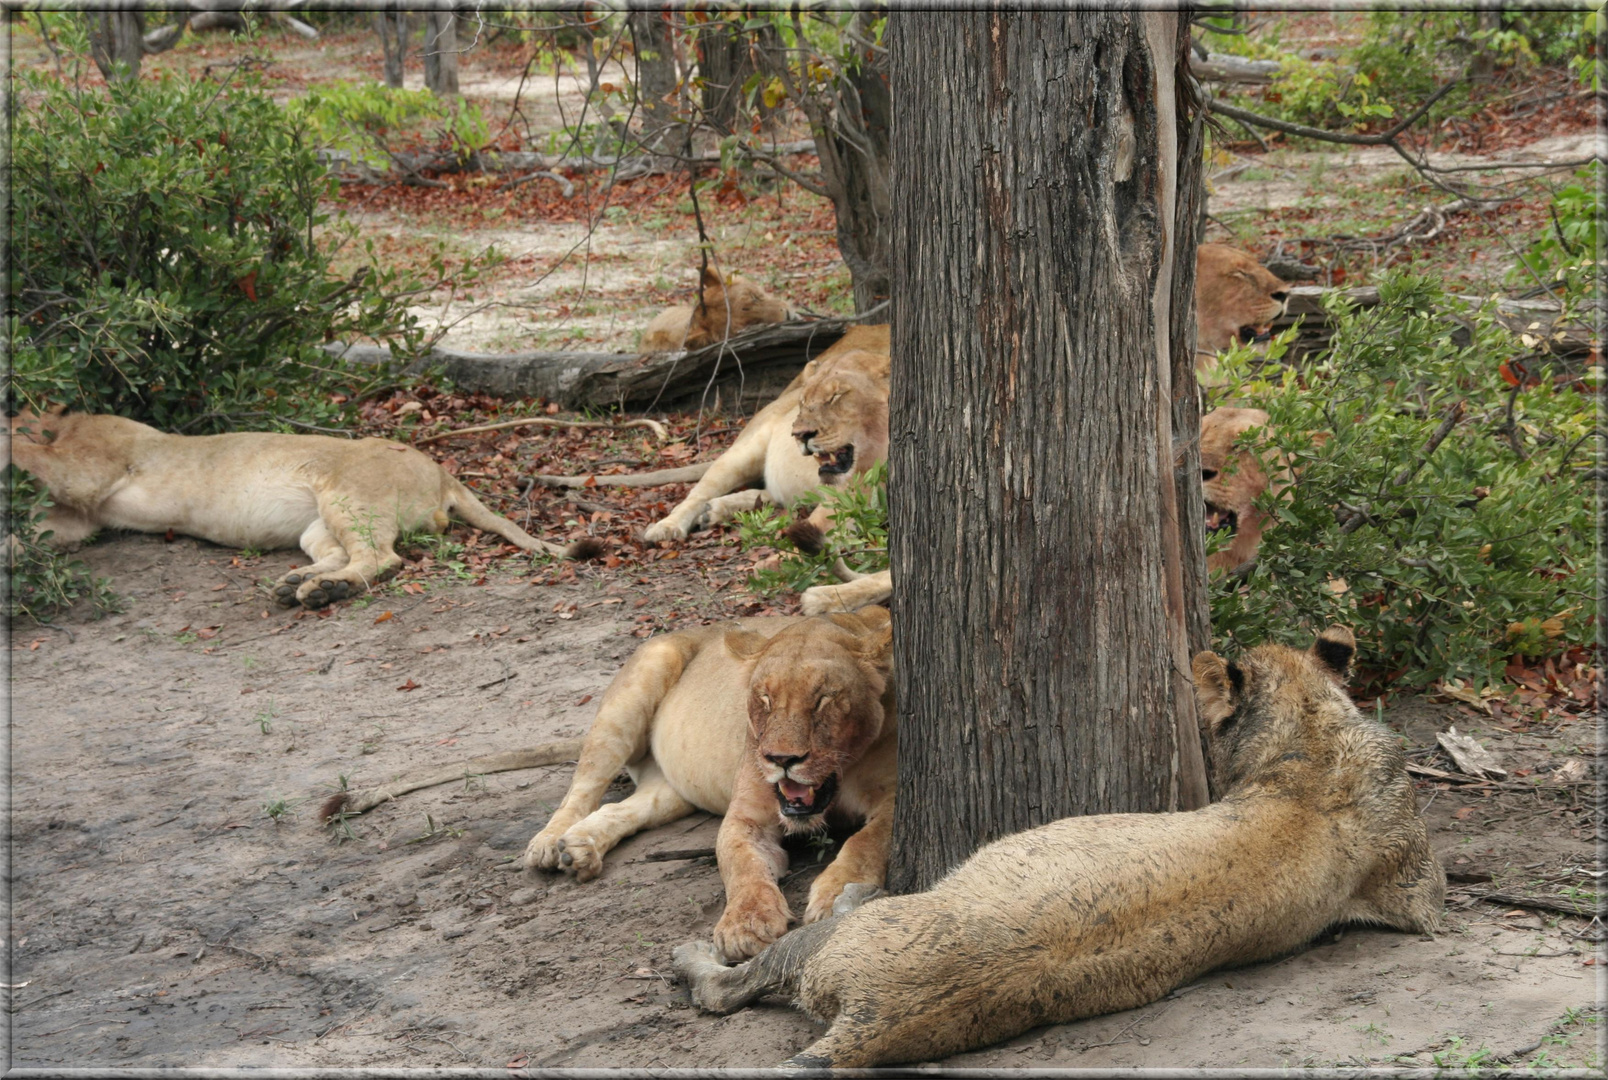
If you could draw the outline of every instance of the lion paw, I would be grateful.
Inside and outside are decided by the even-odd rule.
[[[644,541],[653,543],[674,540],[685,539],[688,534],[688,529],[668,517],[646,528],[642,535]]]
[[[583,834],[568,833],[557,841],[559,867],[563,872],[576,878],[578,882],[586,882],[598,877],[602,868],[602,856],[598,853],[595,842],[592,838]]]
[[[524,857],[524,864],[527,870],[543,869],[552,870],[558,867],[559,852],[558,843],[561,833],[544,829],[534,836],[527,846]]]
[[[846,610],[844,606],[836,597],[837,586],[814,586],[805,590],[801,596],[801,612],[808,617]]]
[[[295,595],[298,602],[310,609],[317,609],[348,598],[352,590],[349,583],[339,579],[303,580],[297,588]]]
[[[729,964],[749,959],[786,933],[791,916],[785,900],[778,891],[728,902],[726,909],[713,931],[713,943]]]

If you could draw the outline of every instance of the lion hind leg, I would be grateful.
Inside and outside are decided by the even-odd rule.
[[[674,790],[657,764],[649,759],[638,768],[635,791],[623,801],[602,806],[564,832],[556,842],[559,868],[582,883],[595,878],[601,871],[604,856],[624,839],[641,831],[663,825],[691,814],[697,808]]]
[[[804,615],[816,615],[837,612],[850,612],[869,605],[885,603],[892,595],[891,571],[885,570],[863,576],[845,584],[813,586],[802,593],[801,606]]]
[[[319,503],[320,518],[328,532],[346,553],[347,561],[341,568],[306,577],[297,590],[297,600],[307,607],[320,607],[367,589],[394,571],[402,561],[393,548],[399,530],[395,515],[381,512],[346,495],[320,497]]]
[[[680,636],[672,635],[642,645],[620,670],[605,693],[583,747],[572,781],[560,806],[528,844],[524,857],[527,869],[555,869],[560,867],[559,840],[577,823],[598,810],[604,792],[623,768],[647,755],[652,721],[667,692],[675,685],[696,650]]]
[[[306,580],[341,569],[348,561],[346,550],[330,533],[321,519],[315,519],[300,536],[298,545],[311,561],[309,565],[289,571],[276,582],[273,591],[277,602],[286,605],[296,604],[298,588]]]
[[[721,1014],[730,1013],[768,994],[791,996],[796,994],[804,965],[825,943],[836,928],[835,923],[824,921],[801,928],[783,936],[751,960],[734,966],[726,966],[722,961],[720,950],[710,942],[690,942],[677,947],[672,954],[672,964],[687,983],[694,1004],[703,1011]]]

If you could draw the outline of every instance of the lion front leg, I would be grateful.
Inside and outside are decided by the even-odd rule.
[[[815,615],[854,611],[870,605],[884,603],[892,596],[891,570],[883,570],[843,584],[815,586],[805,590],[801,597],[801,608],[805,615]]]
[[[726,907],[712,934],[714,944],[729,962],[748,959],[785,934],[793,914],[776,883],[789,861],[779,842],[780,825],[775,821],[775,811],[766,806],[752,809],[741,804],[739,791],[721,824],[716,843],[717,861],[726,893]]]
[[[638,770],[635,792],[622,801],[603,806],[565,830],[554,842],[559,869],[583,882],[593,879],[601,872],[604,856],[624,839],[641,831],[675,821],[692,813],[697,808],[677,793],[652,759]]]
[[[663,519],[644,530],[643,540],[653,542],[685,538],[700,522],[713,500],[763,479],[770,434],[776,418],[765,414],[774,404],[758,414],[728,450],[719,457],[683,500]],[[791,411],[785,420],[790,423]]]
[[[880,892],[885,879],[891,837],[894,791],[891,785],[879,785],[868,800],[872,808],[863,827],[846,839],[834,860],[813,882],[803,922],[809,924],[841,913],[837,902],[843,900],[843,906],[856,906]],[[887,743],[872,749],[862,763],[872,766],[872,754],[887,757],[887,776],[895,776],[894,747]]]

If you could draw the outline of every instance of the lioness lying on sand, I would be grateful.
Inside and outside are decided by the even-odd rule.
[[[737,512],[766,504],[791,505],[799,496],[822,485],[837,485],[886,459],[888,438],[889,327],[881,326],[854,327],[811,362],[775,400],[757,412],[736,439],[668,515],[645,530],[642,537],[651,542],[685,538],[693,529],[724,523]],[[748,491],[737,490],[756,482],[764,487]]]
[[[896,720],[891,679],[891,632],[887,611],[875,607],[859,613],[815,619],[775,618],[696,628],[656,638],[641,647],[612,682],[598,711],[564,801],[526,849],[527,867],[561,869],[584,882],[600,873],[603,856],[625,837],[701,810],[724,815],[715,847],[728,902],[713,934],[716,946],[727,959],[747,958],[784,933],[792,914],[776,883],[789,861],[779,842],[782,833],[821,829],[827,815],[864,822],[812,885],[804,922],[825,918],[842,887],[852,880],[880,883],[885,872],[895,781]],[[600,806],[601,795],[623,766],[632,775],[637,790],[622,802]]]
[[[701,303],[670,307],[655,317],[644,331],[639,347],[643,353],[699,349],[753,326],[783,322],[793,317],[791,308],[750,279],[734,273],[723,279],[714,269],[706,267],[701,274],[703,287]]]
[[[1217,967],[1261,962],[1298,948],[1329,926],[1348,921],[1430,933],[1440,925],[1446,879],[1431,850],[1401,752],[1391,732],[1360,714],[1342,688],[1355,643],[1348,629],[1325,630],[1309,652],[1266,644],[1230,664],[1206,651],[1193,660],[1196,695],[1220,802],[1189,813],[1105,815],[1066,819],[989,844],[926,893],[873,900],[853,912],[792,932],[746,965],[724,968],[710,945],[695,942],[675,949],[674,962],[700,1008],[725,1014],[767,993],[789,994],[829,1030],[788,1065],[844,1068],[938,1059],[1013,1036],[1032,1027],[1138,1007]]]
[[[563,548],[538,539],[484,507],[468,489],[419,450],[384,440],[267,433],[179,436],[113,415],[22,413],[8,421],[12,461],[44,483],[54,503],[41,527],[58,547],[78,543],[104,527],[163,533],[171,531],[230,546],[266,550],[299,546],[314,563],[280,577],[273,590],[278,602],[317,608],[367,588],[396,569],[401,561],[392,544],[405,531],[443,532],[451,513],[528,551],[565,555]]]

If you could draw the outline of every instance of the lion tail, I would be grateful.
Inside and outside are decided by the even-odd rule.
[[[593,538],[584,538],[565,547],[531,536],[516,524],[486,507],[471,490],[443,470],[448,489],[447,512],[455,514],[468,524],[480,530],[495,533],[524,550],[538,552],[569,559],[591,559],[602,553],[602,544]]]
[[[321,805],[318,817],[321,824],[338,815],[360,814],[409,792],[490,773],[513,771],[574,761],[579,757],[584,741],[580,736],[538,745],[534,747],[481,757],[410,779],[403,779],[359,793],[343,791],[332,796]]]

